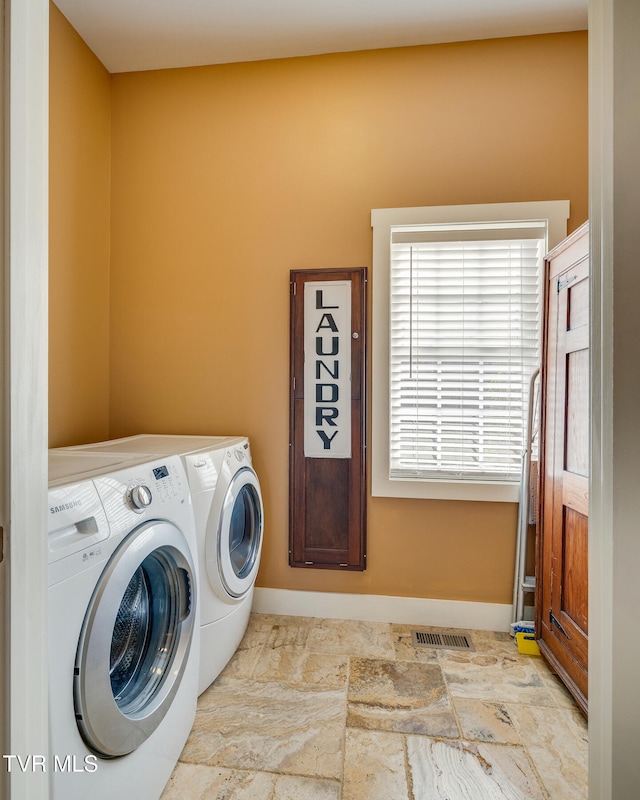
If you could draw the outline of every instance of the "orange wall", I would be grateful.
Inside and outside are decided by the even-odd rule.
[[[289,569],[287,564],[288,408],[288,278],[290,269],[371,265],[370,209],[377,207],[561,199],[571,200],[571,229],[587,218],[587,36],[577,33],[121,75],[113,76],[113,116],[111,434],[122,435],[140,431],[249,434],[263,487],[266,510],[266,542],[259,582],[261,586],[510,602],[517,508],[507,504],[434,502],[375,498],[369,501],[368,570],[361,574]]]
[[[111,315],[110,334],[110,436],[149,432],[249,435],[263,489],[266,513],[265,545],[258,584],[271,587],[457,599],[506,603],[511,602],[516,514],[514,505],[369,498],[368,568],[363,574],[291,569],[287,565],[289,269],[371,265],[370,209],[378,207],[570,199],[572,230],[587,218],[587,40],[585,32],[187,69],[112,75]]]
[[[109,265],[111,152],[111,80],[108,72],[91,52],[55,6],[50,5],[50,250],[49,425],[51,446],[99,439],[108,437],[109,407]]]

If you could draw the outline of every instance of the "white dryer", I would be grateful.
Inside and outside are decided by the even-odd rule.
[[[148,457],[152,454],[180,454],[185,467],[191,491],[198,543],[198,562],[200,577],[200,616],[201,620],[199,693],[203,692],[221,672],[235,652],[247,627],[260,560],[264,526],[264,511],[259,479],[253,468],[248,437],[218,437],[151,435],[144,434],[78,447],[73,450],[99,455]]]
[[[48,770],[52,800],[110,800],[115,797],[158,800],[192,728],[196,710],[199,657],[199,631],[195,527],[186,474],[180,458],[145,459],[50,452],[48,551],[50,752]]]

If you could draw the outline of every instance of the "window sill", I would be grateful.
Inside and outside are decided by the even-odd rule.
[[[384,475],[382,470],[373,470],[372,477],[372,496],[379,497],[474,501],[519,503],[520,484],[512,482],[475,482],[467,481],[408,479],[390,479]]]

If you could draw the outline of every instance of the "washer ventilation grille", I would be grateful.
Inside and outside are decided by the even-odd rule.
[[[466,635],[437,633],[432,632],[412,631],[411,633],[413,646],[447,649],[459,649],[471,651],[476,651],[470,638]]]

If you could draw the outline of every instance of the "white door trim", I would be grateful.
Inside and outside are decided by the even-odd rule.
[[[636,768],[640,707],[640,695],[637,689],[637,666],[640,659],[640,636],[634,611],[640,565],[638,466],[640,459],[640,430],[638,408],[640,373],[637,350],[640,338],[638,253],[640,249],[640,214],[638,141],[640,137],[640,109],[637,102],[637,82],[631,79],[640,69],[637,35],[640,28],[640,6],[636,0],[589,0],[590,84],[590,194],[592,290],[591,392],[592,414],[589,543],[589,767],[590,800],[619,800],[640,796],[640,771]]]
[[[5,0],[6,47],[4,85],[5,100],[4,237],[4,423],[5,561],[6,578],[5,609],[5,735],[3,755],[48,756],[46,507],[47,489],[48,193],[48,144],[49,0]],[[8,773],[7,759],[3,759],[4,787],[9,800],[47,800],[49,776],[40,769],[23,771],[15,767]]]

